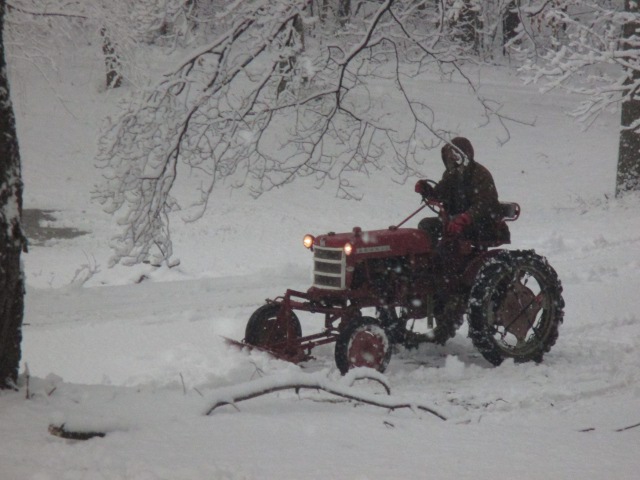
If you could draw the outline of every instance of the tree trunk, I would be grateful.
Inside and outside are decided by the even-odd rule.
[[[20,258],[22,250],[26,250],[26,240],[21,229],[22,197],[21,169],[14,113],[10,98],[5,58],[3,29],[5,9],[5,0],[0,0],[0,388],[11,388],[17,379],[21,354],[22,324],[24,308],[24,281]]]
[[[102,27],[100,31],[103,43],[102,47],[105,61],[106,71],[106,85],[108,89],[121,87],[122,77],[120,72],[121,68],[121,63],[119,57],[118,57],[112,42],[105,27]]]
[[[277,88],[277,95],[279,96],[286,90],[288,83],[296,73],[298,60],[297,54],[289,57],[279,63],[279,71],[282,76]],[[303,21],[300,15],[296,15],[292,23],[292,30],[293,30],[284,43],[288,47],[295,47],[297,42],[302,50],[304,50],[304,28]]]
[[[482,21],[478,12],[473,7],[470,0],[463,0],[458,20],[451,25],[457,29],[455,37],[471,47],[475,53],[479,52],[481,47],[480,42],[480,36],[478,32],[482,29]]]
[[[514,0],[508,3],[502,18],[503,42],[503,54],[507,54],[507,46],[518,34],[517,30],[520,24],[520,17],[518,11],[518,6],[519,0]]]
[[[317,15],[321,23],[325,23],[329,17],[335,20],[343,28],[350,20],[352,12],[351,4],[351,0],[316,0],[311,2],[310,7],[311,15]]]
[[[640,119],[640,102],[638,89],[636,85],[623,102],[621,109],[621,127],[616,184],[616,197],[630,191],[640,191],[640,133],[637,128],[628,128]],[[640,27],[640,22],[635,21],[625,24],[623,31],[623,49],[633,51],[633,55],[637,54],[638,49],[635,45],[636,41],[629,41],[639,36],[635,33]],[[625,12],[639,13],[640,9],[637,2],[630,0],[625,0]],[[633,85],[640,81],[640,71],[628,71],[627,85]]]
[[[339,0],[338,5],[337,13],[338,19],[339,24],[343,27],[349,22],[351,15],[351,0]]]

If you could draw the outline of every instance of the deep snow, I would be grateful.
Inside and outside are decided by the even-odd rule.
[[[504,112],[536,125],[511,124],[511,140],[501,147],[496,138],[504,133],[495,125],[483,127],[466,86],[428,81],[419,86],[445,126],[471,138],[479,160],[493,172],[502,200],[519,201],[523,214],[511,227],[513,248],[534,248],[549,259],[563,281],[566,310],[558,342],[541,364],[491,366],[475,352],[464,327],[445,347],[427,346],[394,354],[386,374],[393,396],[429,405],[449,418],[444,422],[426,412],[394,411],[356,404],[322,392],[281,392],[219,409],[207,418],[203,413],[220,390],[258,378],[315,375],[339,383],[331,345],[314,350],[315,360],[297,366],[227,346],[220,336],[242,339],[247,318],[266,298],[283,294],[286,288],[305,289],[310,285],[311,255],[300,245],[304,233],[382,228],[398,222],[419,205],[411,183],[397,185],[384,170],[359,179],[364,198],[358,202],[337,200],[332,189],[317,190],[305,179],[254,200],[244,191],[215,190],[209,211],[197,224],[173,223],[174,249],[182,264],[172,269],[145,266],[108,268],[109,240],[116,223],[89,199],[99,175],[92,162],[99,125],[123,91],[105,92],[99,86],[104,71],[98,53],[87,47],[55,61],[65,67],[44,76],[29,62],[12,57],[10,71],[22,153],[26,207],[57,210],[54,224],[91,232],[72,239],[52,239],[24,255],[27,287],[21,390],[0,393],[1,479],[347,479],[424,478],[443,479],[636,479],[640,470],[640,427],[620,430],[640,423],[640,198],[613,199],[619,113],[613,111],[585,132],[564,114],[577,100],[557,92],[545,95],[521,85],[514,74],[497,67],[479,71],[483,92],[504,102]],[[80,442],[51,437],[47,430],[50,423],[107,431],[106,437]],[[426,151],[423,175],[438,179],[443,167],[436,151]],[[367,396],[385,394],[376,382],[359,382],[353,387]],[[322,320],[306,314],[302,319],[304,333],[318,331]]]

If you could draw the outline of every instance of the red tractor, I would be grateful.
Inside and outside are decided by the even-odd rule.
[[[442,344],[453,337],[467,315],[470,338],[483,357],[496,366],[506,358],[512,358],[517,362],[540,361],[556,341],[564,307],[561,284],[556,273],[545,258],[530,250],[508,250],[498,247],[511,242],[505,221],[515,221],[521,212],[517,203],[502,203],[503,217],[498,220],[502,236],[480,241],[444,237],[435,242],[421,229],[400,227],[427,206],[437,213],[446,228],[448,216],[442,205],[426,199],[425,204],[399,224],[382,230],[362,231],[358,226],[348,233],[329,233],[317,236],[305,235],[303,244],[314,254],[313,285],[305,292],[287,290],[284,296],[269,300],[252,314],[246,326],[244,344],[263,349],[280,358],[295,362],[309,359],[311,350],[316,346],[335,342],[335,363],[344,375],[350,368],[364,366],[385,371],[395,344],[411,348],[425,342]],[[324,315],[324,328],[318,333],[303,336],[296,312],[302,311]],[[416,329],[416,320],[423,320],[421,329]]]

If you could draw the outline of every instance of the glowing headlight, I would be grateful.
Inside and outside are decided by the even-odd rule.
[[[344,252],[347,256],[351,254],[353,250],[353,246],[349,243],[346,243],[343,248]]]
[[[313,247],[314,241],[315,240],[313,236],[309,234],[308,234],[304,236],[303,241],[303,245],[306,247],[304,248],[310,249]]]

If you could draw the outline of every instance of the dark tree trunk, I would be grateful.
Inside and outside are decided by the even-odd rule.
[[[616,197],[630,191],[640,191],[640,133],[637,128],[628,128],[640,119],[640,93],[636,87],[622,103],[621,114],[621,127],[616,184]],[[640,22],[634,21],[626,24],[623,29],[623,49],[633,51],[634,56],[638,51],[636,44],[640,27]],[[637,14],[640,12],[637,2],[629,0],[625,0],[625,11]],[[640,80],[640,72],[635,70],[627,72],[628,76],[626,83],[631,85]]]
[[[21,252],[26,249],[26,240],[23,234],[20,221],[22,210],[22,189],[21,170],[14,113],[11,102],[6,67],[3,32],[5,8],[5,0],[0,0],[0,388],[12,387],[17,379],[21,354],[22,324],[24,308],[24,280],[21,265]]]
[[[351,15],[351,0],[339,0],[338,4],[338,8],[337,12],[338,20],[341,26],[345,26],[349,22]]]
[[[311,15],[317,15],[321,22],[324,23],[330,16],[336,19],[341,26],[345,26],[349,21],[352,13],[351,0],[315,0],[310,3],[310,11]]]
[[[317,3],[317,15],[321,22],[324,23],[327,19],[329,8],[330,10],[329,4],[329,0],[317,0],[314,2],[312,2],[312,6]]]
[[[480,32],[482,28],[482,21],[478,12],[474,10],[469,0],[464,0],[463,3],[458,20],[451,26],[457,28],[457,32],[455,36],[464,43],[472,47],[476,54],[480,49],[480,36],[478,32]]]
[[[282,76],[277,88],[277,95],[279,96],[286,90],[288,83],[298,68],[297,64],[298,62],[297,55],[293,55],[279,62],[279,71]],[[292,23],[292,29],[284,43],[288,47],[295,47],[298,42],[300,47],[304,51],[304,28],[303,21],[300,15],[296,15]]]
[[[518,6],[519,0],[514,0],[509,2],[502,17],[503,35],[503,53],[506,53],[506,48],[510,41],[512,41],[518,34],[517,30],[520,24],[520,17],[518,11]]]
[[[100,29],[103,43],[102,47],[105,61],[106,71],[106,84],[107,88],[116,88],[120,87],[122,82],[121,69],[121,63],[117,54],[114,46],[108,34],[107,30],[104,27]]]

